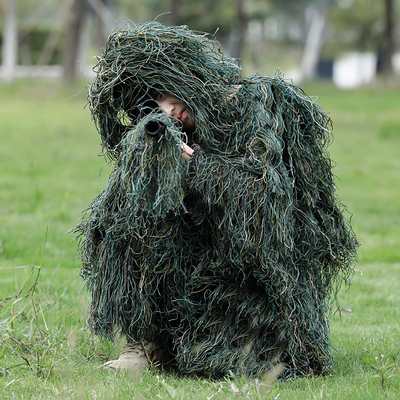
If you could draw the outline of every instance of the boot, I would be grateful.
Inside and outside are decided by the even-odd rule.
[[[127,343],[122,350],[120,355],[118,359],[109,361],[104,364],[103,367],[108,368],[112,368],[124,370],[130,370],[137,371],[148,366],[152,360],[151,357],[153,350],[155,350],[155,345],[151,342],[142,342],[138,343]]]

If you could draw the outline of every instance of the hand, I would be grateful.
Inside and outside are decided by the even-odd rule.
[[[194,151],[193,149],[184,143],[182,141],[181,146],[182,151],[183,149],[183,156],[185,160],[185,161],[189,161],[190,158]]]

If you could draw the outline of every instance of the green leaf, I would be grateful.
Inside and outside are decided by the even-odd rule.
[[[2,359],[4,357],[5,351],[7,347],[5,344],[0,351],[0,359]]]

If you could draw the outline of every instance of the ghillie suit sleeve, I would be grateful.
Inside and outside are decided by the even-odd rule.
[[[89,325],[95,334],[112,338],[116,331],[136,341],[147,339],[162,343],[182,373],[196,372],[212,376],[223,376],[230,372],[256,376],[273,369],[276,364],[285,364],[285,379],[323,372],[332,366],[328,314],[338,289],[343,281],[348,283],[352,275],[357,243],[349,223],[343,216],[344,207],[336,195],[330,157],[326,150],[330,136],[330,120],[315,103],[300,90],[278,76],[271,78],[258,76],[242,77],[234,61],[222,53],[214,42],[183,27],[166,27],[156,22],[136,27],[126,27],[111,35],[96,68],[97,76],[89,89],[89,104],[107,154],[115,163],[106,189],[94,199],[76,230],[80,241],[81,273],[92,296]],[[158,110],[141,117],[141,107],[154,91],[171,93],[184,101],[195,112],[196,130],[187,136],[173,118]],[[189,163],[184,162],[179,144],[184,139],[196,150]],[[165,125],[165,132],[155,137],[147,134],[148,123]]]

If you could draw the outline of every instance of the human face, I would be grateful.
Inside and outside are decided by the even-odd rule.
[[[155,100],[162,109],[165,112],[169,115],[176,118],[182,122],[183,128],[194,128],[195,124],[192,109],[188,108],[184,102],[177,97],[169,93],[159,93]]]

